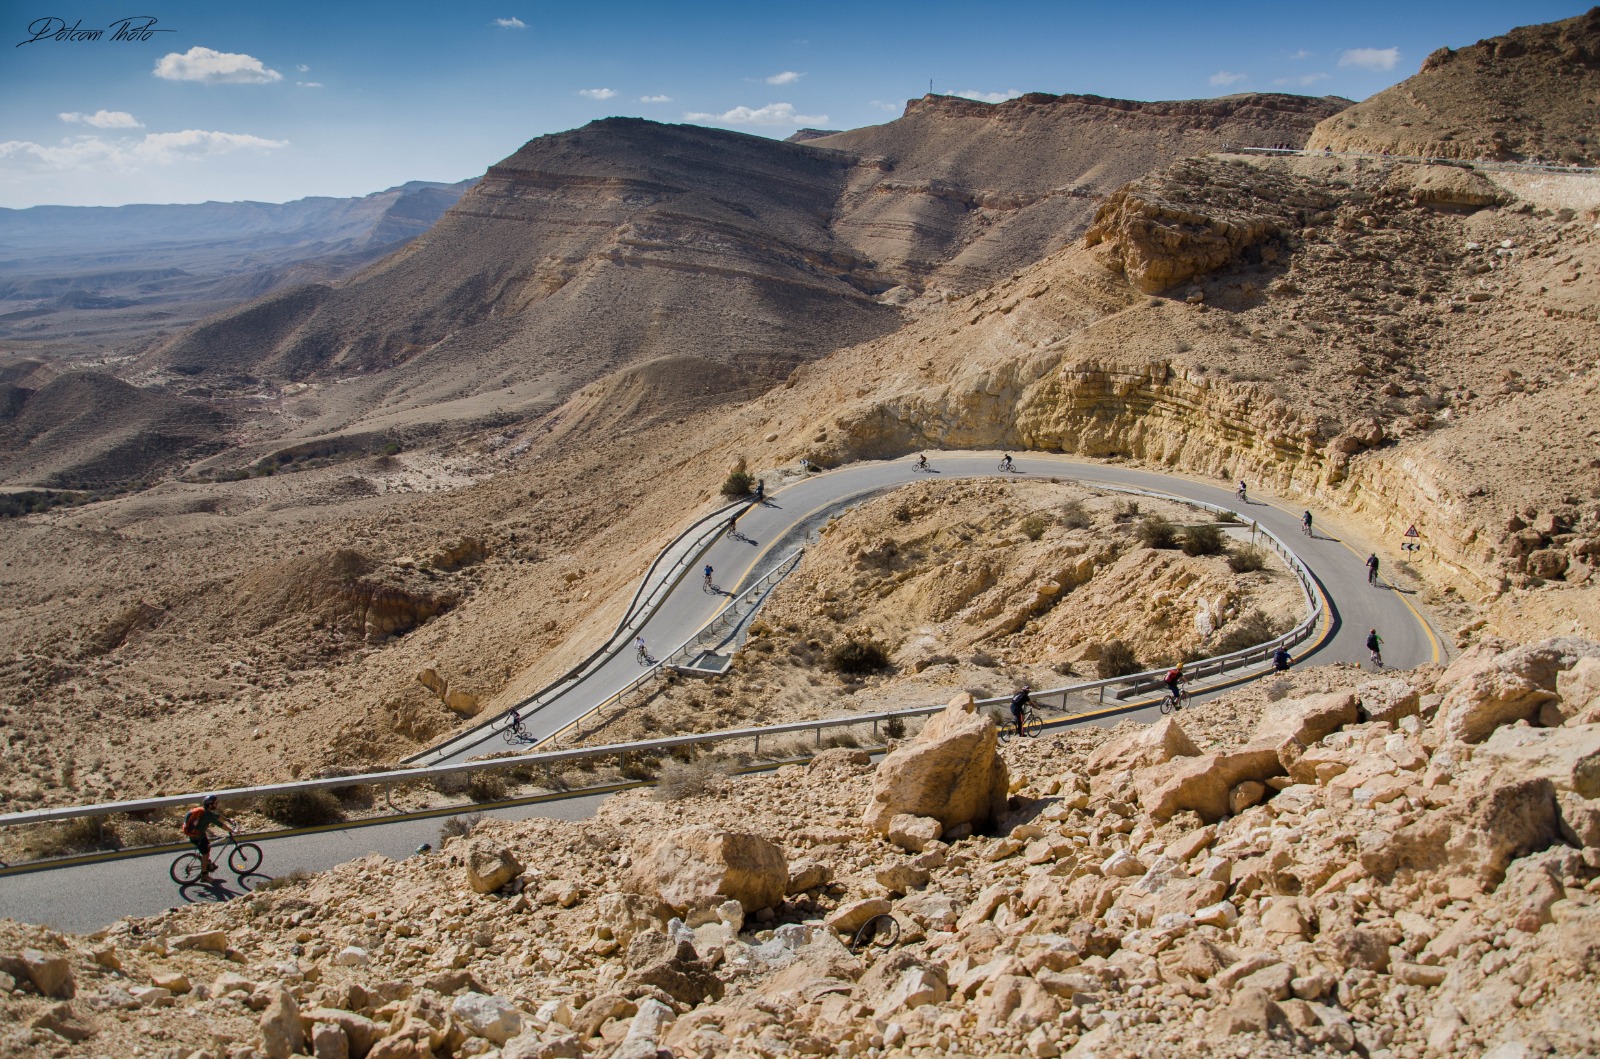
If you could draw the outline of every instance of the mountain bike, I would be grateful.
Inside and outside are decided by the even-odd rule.
[[[1023,716],[1022,733],[1025,737],[1036,738],[1043,729],[1043,720],[1031,704],[1025,708]],[[999,738],[1001,742],[1009,742],[1018,736],[1015,718],[1007,709],[998,719]]]
[[[930,463],[927,461],[925,455],[913,463],[913,473],[933,473],[933,469]]]
[[[525,729],[521,720],[517,720],[501,730],[502,737],[507,744],[514,745],[523,745],[530,744],[536,741],[536,737]]]
[[[1176,710],[1180,710],[1189,706],[1191,699],[1190,693],[1180,687],[1177,691],[1169,692],[1162,700],[1160,704],[1160,711],[1163,715],[1170,714]]]
[[[1015,470],[1014,462],[1010,457],[1006,457],[997,464],[997,471],[1004,473],[1013,473]]]
[[[639,664],[646,667],[656,664],[657,660],[649,654],[646,648],[639,645],[636,649],[636,657]]]
[[[214,863],[220,864],[222,860],[221,847],[229,846],[226,858],[229,868],[238,876],[249,874],[259,866],[263,858],[262,848],[255,843],[239,842],[235,833],[227,832],[227,838],[213,843],[211,850],[211,857]],[[197,849],[180,855],[172,863],[169,870],[172,879],[181,886],[200,882],[204,873],[204,860]]]

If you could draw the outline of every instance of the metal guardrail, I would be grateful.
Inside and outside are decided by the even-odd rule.
[[[710,745],[749,739],[759,756],[761,740],[799,733],[813,733],[816,746],[821,746],[823,730],[872,724],[875,733],[893,718],[905,720],[936,714],[946,708],[944,704],[706,733],[696,733],[638,742],[505,755],[459,763],[386,770],[369,773],[211,791],[226,800],[259,798],[282,793],[359,786],[386,786],[429,781],[440,777],[511,768],[543,768],[590,759],[632,754],[648,755],[687,746]],[[1298,579],[1309,614],[1291,631],[1249,648],[1189,664],[1186,669],[1193,678],[1222,674],[1267,660],[1279,645],[1293,646],[1308,640],[1327,611],[1314,575],[1280,538],[1250,521],[1241,521],[1283,558]],[[0,828],[31,825],[77,818],[152,811],[195,804],[201,794],[185,794],[0,814]],[[1034,703],[1066,710],[1069,697],[1094,692],[1103,704],[1105,689],[1120,686],[1135,690],[1158,679],[1160,669],[1033,692]],[[1154,491],[1092,483],[1096,489],[1175,501],[1238,521],[1238,513],[1226,507]],[[1008,696],[976,700],[978,709],[1007,704]],[[1052,719],[1054,724],[1073,724],[1081,714]],[[798,552],[783,560],[798,559]]]
[[[474,737],[491,733],[502,716],[513,709],[527,719],[586,679],[588,675],[626,649],[632,638],[650,618],[669,592],[675,587],[722,532],[728,512],[750,502],[742,499],[717,509],[688,527],[663,548],[644,575],[623,617],[608,640],[588,656],[543,688],[426,750],[403,758],[406,763],[427,763],[475,745]],[[657,568],[693,534],[693,540],[681,550],[668,572],[652,580]]]
[[[667,670],[694,671],[681,664],[703,652],[708,633],[721,629],[736,632],[759,607],[774,586],[796,567],[805,550],[802,546],[796,549],[745,589],[704,626],[668,655],[656,661],[646,672],[578,718],[538,742],[539,747],[555,744],[590,718],[602,714],[608,707],[621,703],[664,676]]]

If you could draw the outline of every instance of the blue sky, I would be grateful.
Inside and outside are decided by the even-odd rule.
[[[141,4],[7,0],[0,4],[0,206],[106,205],[362,195],[412,179],[451,181],[478,175],[529,139],[615,114],[711,125],[781,138],[804,126],[850,128],[889,121],[926,90],[997,100],[1023,91],[1072,92],[1140,99],[1194,98],[1255,90],[1366,97],[1415,73],[1426,53],[1441,45],[1463,46],[1518,25],[1573,17],[1589,5],[1469,0],[1324,3],[920,3],[693,4],[465,2],[455,4],[140,0]],[[131,9],[157,20],[134,39],[111,39]],[[57,30],[102,31],[99,40],[57,40]]]

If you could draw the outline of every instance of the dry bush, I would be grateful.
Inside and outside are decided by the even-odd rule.
[[[886,719],[882,726],[882,731],[887,738],[894,740],[904,739],[906,732],[906,724],[904,718],[896,716]]]
[[[428,781],[429,785],[438,793],[446,796],[453,797],[465,794],[469,785],[468,773],[450,773],[431,777]]]
[[[1229,553],[1227,561],[1230,570],[1235,573],[1243,573],[1264,570],[1266,566],[1266,554],[1261,548],[1252,545],[1234,549]]]
[[[510,791],[510,785],[506,777],[500,774],[486,771],[480,771],[469,774],[466,794],[474,802],[493,802],[505,799]]]
[[[1043,536],[1048,524],[1044,518],[1036,514],[1031,514],[1022,518],[1018,524],[1019,529],[1030,541],[1037,541]]]
[[[253,887],[253,892],[261,892],[274,890],[305,882],[311,878],[313,873],[303,868],[296,868],[280,876],[276,876],[259,883]]]
[[[1094,522],[1093,516],[1083,502],[1073,498],[1062,505],[1058,518],[1062,525],[1069,529],[1086,529],[1091,527]]]
[[[58,822],[43,824],[29,831],[22,845],[36,859],[67,856],[99,850],[117,848],[115,831],[111,828],[101,829],[101,817],[80,817]]]
[[[281,792],[256,799],[255,807],[261,814],[274,821],[289,827],[309,827],[336,822],[344,818],[343,809],[338,799],[329,791],[320,789]]]
[[[441,823],[439,833],[439,840],[441,847],[447,839],[454,837],[467,838],[486,818],[486,814],[478,812],[447,817]]]
[[[1140,506],[1137,501],[1120,499],[1113,504],[1113,518],[1115,522],[1120,523],[1131,521],[1140,515]]]
[[[699,758],[690,762],[669,761],[659,771],[653,796],[656,801],[670,802],[703,795],[719,784],[726,776],[726,765],[712,758]]]
[[[1097,671],[1099,679],[1108,679],[1140,672],[1143,667],[1131,648],[1118,638],[1103,644],[1097,662]]]
[[[827,665],[836,672],[848,675],[863,675],[881,671],[889,666],[888,654],[882,646],[871,640],[850,639],[830,650],[826,659]]]
[[[1182,540],[1182,551],[1189,556],[1207,556],[1223,554],[1227,546],[1225,537],[1219,527],[1209,524],[1186,526]]]
[[[1166,518],[1158,514],[1153,514],[1144,518],[1139,524],[1136,530],[1136,537],[1145,547],[1153,549],[1172,549],[1178,547],[1177,528]]]
[[[822,745],[826,748],[832,748],[841,747],[854,749],[860,747],[860,741],[855,735],[848,731],[842,731],[828,737],[824,738]]]

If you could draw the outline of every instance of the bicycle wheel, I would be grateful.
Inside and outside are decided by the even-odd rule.
[[[518,744],[518,739],[517,730],[512,727],[505,727],[501,732],[503,739],[507,744],[514,745]]]
[[[1032,737],[1037,737],[1043,729],[1043,720],[1038,714],[1030,711],[1024,721],[1024,726],[1023,731],[1025,736]]]
[[[204,865],[198,851],[179,855],[172,863],[169,870],[170,875],[174,882],[181,886],[196,883],[202,878]]]
[[[1170,714],[1173,710],[1174,706],[1174,699],[1171,695],[1163,698],[1160,704],[1160,713],[1164,715]]]
[[[254,871],[261,863],[263,856],[262,847],[253,843],[238,843],[230,851],[228,859],[229,865],[236,875],[243,875]]]

